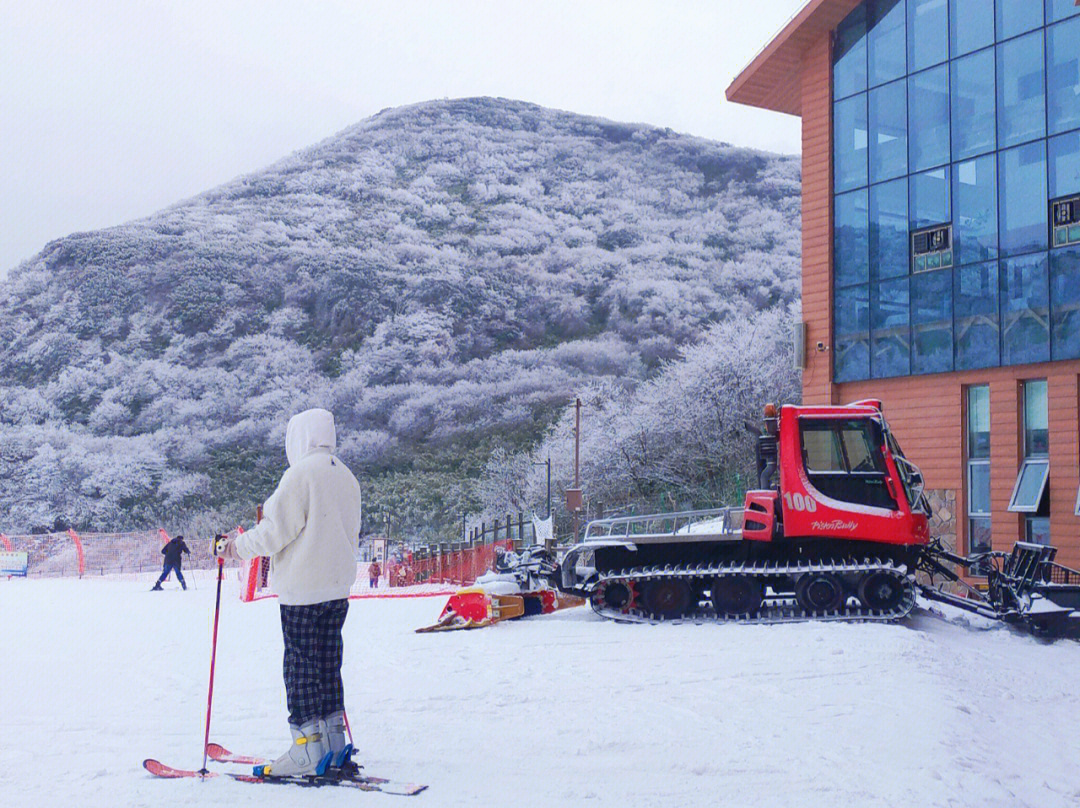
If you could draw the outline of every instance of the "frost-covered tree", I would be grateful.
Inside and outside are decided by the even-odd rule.
[[[709,393],[689,376],[670,376],[676,355],[693,362],[697,343],[711,327],[745,327],[759,309],[781,309],[797,299],[799,278],[799,177],[797,160],[690,137],[654,127],[616,123],[506,100],[464,99],[387,110],[272,166],[133,223],[55,240],[0,283],[0,530],[10,532],[65,525],[110,530],[151,527],[160,521],[246,520],[284,467],[283,434],[288,415],[306,406],[329,406],[339,418],[342,454],[359,471],[368,500],[400,514],[407,528],[429,536],[483,507],[476,485],[493,447],[520,454],[536,445],[576,391],[589,389],[620,429],[617,450],[595,447],[617,465],[589,467],[596,480],[632,479],[640,496],[680,491],[679,474],[718,462],[709,440],[735,441],[724,430],[702,431],[684,445],[695,453],[685,463],[662,449],[662,427],[634,431],[623,394],[654,395],[676,431],[683,422],[702,430],[696,414],[674,407],[649,380],[659,373],[688,390]],[[725,471],[710,471],[720,491]]]

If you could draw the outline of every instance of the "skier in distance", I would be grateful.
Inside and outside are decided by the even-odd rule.
[[[160,551],[165,556],[161,575],[150,591],[162,591],[162,584],[168,577],[171,571],[175,571],[177,579],[185,591],[186,583],[181,571],[183,553],[191,555],[182,535],[178,535],[165,544]]]
[[[263,776],[303,776],[353,766],[346,740],[343,682],[341,672],[343,650],[342,629],[348,609],[348,595],[356,577],[357,567],[353,549],[361,518],[361,493],[358,481],[342,461],[334,455],[336,436],[333,414],[323,409],[310,409],[291,417],[286,430],[286,455],[289,466],[263,508],[263,519],[254,528],[234,538],[216,537],[216,553],[226,559],[247,559],[264,555],[271,558],[271,576],[278,594],[284,643],[284,677],[293,743],[285,754],[265,767]]]

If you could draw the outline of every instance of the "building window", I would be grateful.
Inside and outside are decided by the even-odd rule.
[[[869,12],[868,25],[868,80],[871,87],[903,76],[906,71],[906,33],[905,4],[903,0],[866,0]]]
[[[878,284],[871,300],[871,373],[874,378],[890,377],[910,374],[909,288],[907,277]]]
[[[996,185],[996,161],[991,154],[956,165],[953,172],[954,238],[955,262],[959,265],[988,261],[998,258],[998,222]]]
[[[1049,27],[1046,32],[1047,64],[1046,72],[1047,82],[1047,116],[1050,135],[1080,127],[1080,41],[1080,17]]]
[[[952,271],[938,270],[919,274],[911,277],[912,371],[916,373],[929,373],[953,370]]]
[[[1045,121],[1044,77],[1046,68],[1044,52],[1044,36],[1040,30],[1017,39],[1006,42],[997,47],[998,122],[998,144],[1001,149],[1045,136]]]
[[[1080,131],[1060,135],[1048,140],[1049,180],[1049,194],[1052,199],[1080,193]]]
[[[1042,25],[1044,21],[1044,13],[1043,4],[1037,0],[996,0],[997,20],[997,41],[1008,39]]]
[[[914,174],[909,177],[909,222],[911,229],[915,230],[938,224],[942,224],[951,221],[950,178],[950,167],[944,166],[919,174]]]
[[[1047,176],[1045,156],[1045,140],[998,153],[999,229],[1000,249],[1003,256],[1026,253],[1048,248],[1048,235]]]
[[[905,81],[898,81],[871,90],[869,94],[869,177],[871,183],[892,179],[907,174],[907,135],[908,131]]]
[[[948,55],[949,36],[947,12],[947,0],[908,0],[908,71],[915,71],[944,62]]]
[[[1048,447],[1048,409],[1046,380],[1032,380],[1023,383],[1023,434],[1024,458],[1017,476],[1008,511],[1025,514],[1025,540],[1049,545],[1049,507],[1048,484],[1049,470]]]
[[[1006,364],[1023,364],[1047,361],[1050,357],[1049,298],[1046,253],[1042,253],[1008,260],[1002,262],[1000,275],[1001,285],[1002,362]]]
[[[908,101],[910,138],[909,147],[909,163],[911,171],[920,171],[947,163],[950,156],[949,72],[945,64],[912,76],[908,80]]]
[[[965,159],[993,151],[996,147],[996,110],[994,49],[990,48],[951,63],[951,83],[952,145],[954,159]]]
[[[844,381],[870,378],[869,329],[869,293],[867,284],[836,291],[834,302],[835,313],[834,356],[834,373],[836,381]]]
[[[870,234],[870,275],[872,280],[881,280],[909,274],[908,243],[909,222],[907,205],[908,193],[908,183],[905,178],[870,187],[869,197]]]
[[[1080,358],[1080,246],[1052,251],[1050,259],[1051,321],[1051,357],[1056,360]]]
[[[867,183],[867,147],[868,149],[866,93],[860,94],[834,104],[834,155],[835,187],[838,192],[858,187]]]
[[[1073,0],[1047,0],[1046,8],[1047,22],[1050,23],[1062,20],[1075,15],[1080,15],[1080,5]]]
[[[954,58],[993,44],[994,40],[994,20],[992,15],[988,14],[986,0],[950,0],[950,33],[951,53]]]
[[[837,287],[844,287],[859,283],[866,283],[869,279],[869,238],[868,193],[865,188],[835,197],[834,244],[834,282]]]
[[[956,370],[996,367],[1000,362],[999,320],[998,305],[998,266],[997,261],[960,268],[955,274],[955,330]]]
[[[860,4],[837,28],[834,43],[833,94],[834,99],[840,99],[865,90],[867,85],[866,24],[866,10],[864,4]]]
[[[969,387],[967,391],[967,473],[968,555],[987,552],[992,549],[991,538],[990,463],[990,413],[988,384]],[[985,575],[987,565],[981,564],[972,569],[973,574]]]

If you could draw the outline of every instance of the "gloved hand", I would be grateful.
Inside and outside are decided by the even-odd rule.
[[[236,539],[223,534],[217,534],[212,541],[212,551],[215,556],[227,561],[238,561],[242,560],[236,550],[235,543]]]

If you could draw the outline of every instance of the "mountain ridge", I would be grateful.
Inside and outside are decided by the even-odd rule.
[[[234,520],[262,498],[283,466],[279,441],[288,412],[304,406],[327,405],[339,416],[345,459],[361,468],[374,507],[397,510],[416,529],[455,522],[478,502],[469,484],[492,446],[535,444],[576,389],[605,377],[632,388],[699,338],[707,325],[798,299],[798,161],[638,124],[625,124],[503,99],[474,98],[429,102],[385,110],[268,166],[127,224],[54,240],[0,283],[0,459],[14,471],[1,485],[0,528],[131,527],[204,515]],[[402,502],[415,478],[437,492],[423,505]],[[42,493],[34,493],[50,462],[62,467]]]

